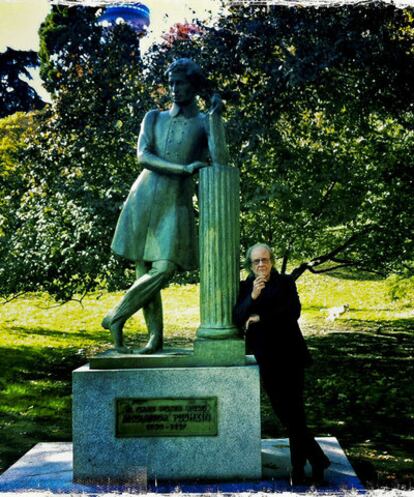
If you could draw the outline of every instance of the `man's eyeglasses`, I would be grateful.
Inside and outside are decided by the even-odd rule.
[[[258,266],[261,263],[265,264],[269,264],[270,263],[270,259],[268,258],[258,258],[253,260],[252,263],[254,266]]]

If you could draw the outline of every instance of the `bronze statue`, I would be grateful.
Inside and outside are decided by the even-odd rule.
[[[115,308],[109,311],[101,323],[103,327],[110,330],[117,352],[132,352],[123,344],[123,326],[127,319],[142,308],[149,334],[149,342],[139,353],[154,353],[163,349],[163,320],[160,290],[166,285],[176,271],[198,268],[198,246],[192,201],[194,190],[192,176],[200,169],[207,166],[209,134],[208,117],[197,109],[196,96],[206,83],[200,67],[190,59],[183,58],[171,63],[166,72],[173,103],[172,107],[166,111],[151,110],[144,116],[138,141],[137,156],[143,170],[133,185],[120,215],[112,243],[112,250],[117,254],[136,263],[136,280]],[[213,95],[210,114],[221,114],[222,104],[219,95]]]

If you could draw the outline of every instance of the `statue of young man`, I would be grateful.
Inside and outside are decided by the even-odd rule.
[[[206,82],[199,66],[190,59],[178,59],[169,66],[166,72],[173,104],[168,111],[151,110],[144,116],[138,141],[138,161],[144,168],[133,185],[120,215],[112,243],[112,250],[117,254],[136,263],[136,280],[115,308],[109,311],[101,323],[103,327],[110,330],[117,352],[132,352],[123,344],[123,327],[127,319],[142,308],[149,334],[149,342],[139,353],[154,353],[161,350],[163,345],[163,320],[160,290],[168,283],[175,271],[195,269],[198,265],[198,247],[192,199],[194,191],[192,175],[202,168],[207,166],[209,129],[207,116],[199,112],[196,102],[196,95]],[[222,103],[219,95],[213,95],[211,113],[221,113]]]

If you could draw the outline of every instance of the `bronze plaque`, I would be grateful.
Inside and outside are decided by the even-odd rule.
[[[117,438],[132,437],[172,437],[205,436],[217,436],[218,432],[217,411],[217,397],[206,397],[204,398],[148,398],[144,399],[130,398],[116,399],[116,434]]]

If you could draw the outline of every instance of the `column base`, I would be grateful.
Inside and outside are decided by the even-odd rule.
[[[239,337],[238,338],[234,338],[219,340],[200,338],[196,338],[194,345],[194,356],[197,361],[202,364],[221,365],[229,364],[238,365],[246,364],[245,341]]]
[[[241,338],[240,332],[237,327],[233,326],[226,328],[215,328],[201,325],[198,329],[196,335],[197,338],[201,338],[210,339],[214,340],[215,339],[219,340],[233,338]]]

